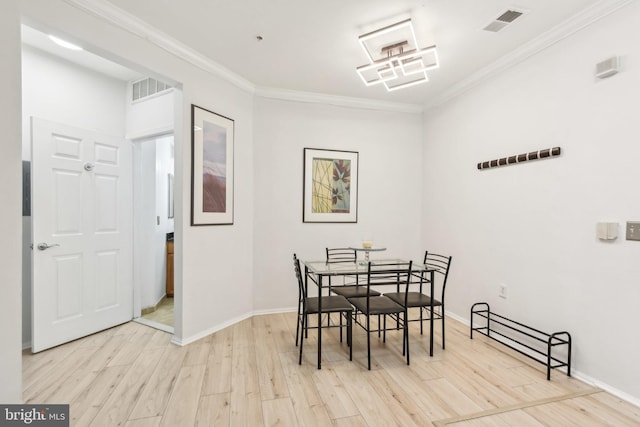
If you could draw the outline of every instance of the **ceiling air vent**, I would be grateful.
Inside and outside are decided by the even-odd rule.
[[[501,30],[510,24],[523,15],[526,12],[522,10],[509,9],[496,18],[482,30],[493,32],[497,32]]]
[[[144,79],[136,81],[132,83],[132,101],[135,102],[140,101],[144,99],[169,90],[172,88],[170,85],[154,78],[149,77]]]

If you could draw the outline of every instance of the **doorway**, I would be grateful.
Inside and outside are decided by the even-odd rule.
[[[134,265],[134,281],[137,287],[139,305],[135,306],[134,318],[138,322],[173,333],[173,247],[174,225],[174,138],[172,134],[168,134],[134,140],[133,162],[134,168],[134,257],[136,261]]]
[[[164,134],[153,138],[166,138],[173,154],[173,137],[175,98],[181,96],[175,87],[166,93],[156,95],[149,104],[153,104],[154,113],[142,112],[145,102],[131,102],[132,82],[144,75],[87,52],[83,53],[92,57],[91,66],[59,54],[54,49],[49,49],[46,35],[32,28],[23,26],[23,143],[23,159],[28,172],[30,161],[30,143],[29,116],[43,117],[58,123],[67,123],[81,128],[102,130],[109,135],[134,134],[138,136],[146,134],[139,129],[163,129]],[[29,348],[32,344],[31,304],[33,296],[31,290],[31,244],[34,238],[31,234],[31,214],[37,214],[37,206],[35,212],[24,208],[23,219],[23,309],[23,348]],[[141,291],[134,275],[134,291],[131,297],[133,309],[129,310],[129,321],[140,314],[143,305],[140,300]],[[133,249],[133,265],[137,264],[136,244],[148,248],[154,244],[154,251],[165,251],[166,241],[162,241],[162,249],[157,249],[154,242],[143,242],[138,238]],[[130,125],[141,118],[147,120],[132,129]],[[168,212],[168,206],[163,206],[162,212]],[[170,169],[173,174],[173,159],[170,164]],[[138,142],[134,141],[131,147],[136,148]],[[134,239],[139,230],[133,230]],[[173,333],[173,328],[165,330]],[[168,193],[168,182],[165,186]],[[146,192],[140,189],[133,191]]]

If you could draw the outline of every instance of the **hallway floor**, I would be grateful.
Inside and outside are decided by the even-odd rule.
[[[174,299],[171,297],[165,297],[159,304],[156,310],[150,313],[142,315],[142,318],[146,320],[163,324],[168,326],[173,327],[174,323]]]

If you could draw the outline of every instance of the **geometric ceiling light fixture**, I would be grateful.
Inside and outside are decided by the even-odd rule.
[[[356,70],[366,86],[383,84],[389,92],[429,81],[427,71],[439,67],[439,61],[435,45],[425,48],[419,48],[413,27],[410,18],[397,23],[360,36],[358,40],[371,63],[356,68]]]

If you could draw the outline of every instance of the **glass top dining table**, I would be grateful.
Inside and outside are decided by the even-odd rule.
[[[308,285],[310,281],[315,284],[319,289],[318,293],[320,296],[325,288],[330,292],[330,280],[322,280],[325,278],[336,276],[364,276],[365,280],[363,284],[366,284],[366,277],[369,267],[368,263],[362,263],[357,260],[354,262],[329,262],[324,260],[320,261],[300,261],[303,263],[305,272],[305,289],[309,289]],[[426,266],[420,263],[413,263],[411,269],[413,279],[412,284],[421,282],[429,285],[430,289],[429,295],[433,295],[434,291],[434,269]],[[399,265],[406,264],[409,260],[398,258],[389,258],[371,261],[371,267],[372,271],[383,269],[389,269],[395,262]],[[429,350],[430,356],[433,356],[433,323],[434,319],[433,306],[430,306],[430,327]],[[321,342],[322,328],[318,328],[318,369],[321,369]],[[319,309],[318,322],[322,321]]]
[[[354,275],[366,275],[368,271],[368,263],[361,263],[360,261],[352,262],[329,262],[324,260],[320,261],[301,261],[305,266],[309,273],[315,276],[331,276]],[[371,260],[372,271],[382,268],[388,268],[396,263],[400,266],[409,262],[409,260],[397,258],[386,258],[388,259]],[[413,263],[412,268],[412,272],[421,272],[426,271],[425,266],[421,264]]]

